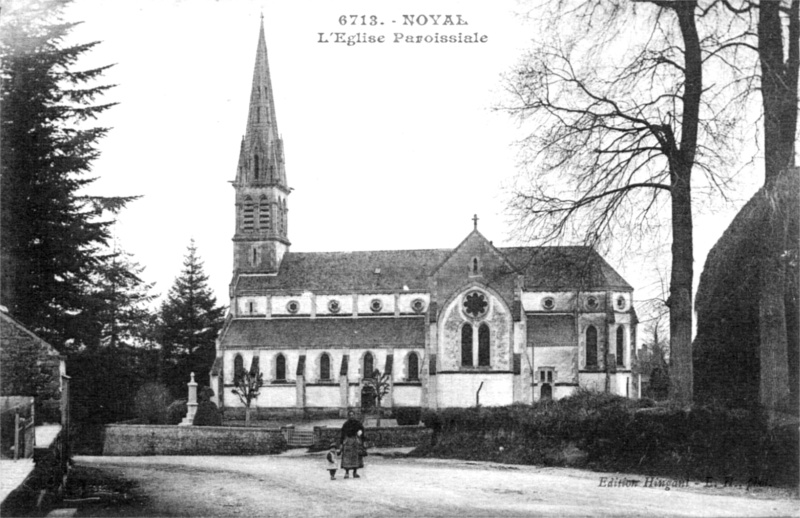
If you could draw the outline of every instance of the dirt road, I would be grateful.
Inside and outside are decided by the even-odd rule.
[[[691,482],[688,487],[658,488],[642,486],[647,482],[643,476],[594,473],[577,470],[443,460],[370,457],[360,479],[343,480],[341,472],[333,482],[325,471],[321,454],[297,456],[209,457],[77,457],[76,464],[103,469],[136,481],[147,498],[147,506],[139,511],[143,514],[165,516],[316,516],[328,518],[346,516],[636,516],[800,516],[800,502],[779,491],[709,486]],[[630,487],[618,487],[627,481]],[[651,482],[672,482],[659,479]]]

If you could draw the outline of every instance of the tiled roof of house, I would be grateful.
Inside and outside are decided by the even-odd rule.
[[[401,290],[405,287],[412,291],[429,289],[428,277],[451,253],[452,249],[299,253],[286,253],[277,275],[244,275],[239,277],[236,291],[289,290],[323,292],[362,291],[376,290],[387,291]],[[497,249],[524,275],[526,289],[633,289],[594,249],[586,247],[510,247]]]
[[[391,317],[359,318],[337,317],[270,319],[234,319],[221,339],[221,346],[227,348],[245,348],[249,347],[263,349],[329,348],[343,346],[355,348],[423,347],[425,343],[425,318],[420,317]]]
[[[544,289],[551,290],[580,288],[584,290],[593,289],[614,289],[629,290],[633,288],[591,247],[509,247],[507,248],[497,248],[525,275],[525,289]]]
[[[344,252],[288,253],[283,257],[278,274],[271,276],[244,276],[239,279],[237,290],[291,289],[317,291],[389,290],[398,290],[406,286],[411,290],[428,290],[427,276],[450,252],[449,248],[428,250],[375,251]]]

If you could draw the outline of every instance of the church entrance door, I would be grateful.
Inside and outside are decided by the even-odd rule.
[[[552,398],[552,388],[550,384],[548,383],[544,383],[541,388],[540,399],[543,401],[550,401]]]
[[[371,386],[363,386],[361,393],[361,405],[362,411],[366,413],[370,411],[375,407],[376,403],[376,396],[374,388]]]

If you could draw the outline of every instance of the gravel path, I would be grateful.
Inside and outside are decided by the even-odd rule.
[[[330,518],[342,516],[641,516],[800,516],[798,500],[779,490],[755,488],[707,487],[699,482],[668,490],[643,487],[645,476],[606,474],[559,468],[542,468],[447,460],[395,458],[370,456],[360,479],[343,480],[341,473],[331,482],[324,467],[322,454],[298,456],[199,457],[76,457],[76,464],[101,469],[136,481],[148,500],[143,508],[124,512],[125,516],[315,516]],[[617,487],[613,482],[623,478],[639,481],[639,487]]]

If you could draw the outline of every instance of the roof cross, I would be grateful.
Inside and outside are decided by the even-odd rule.
[[[477,214],[475,214],[472,219],[473,219],[474,226],[474,230],[477,230],[478,218]]]

